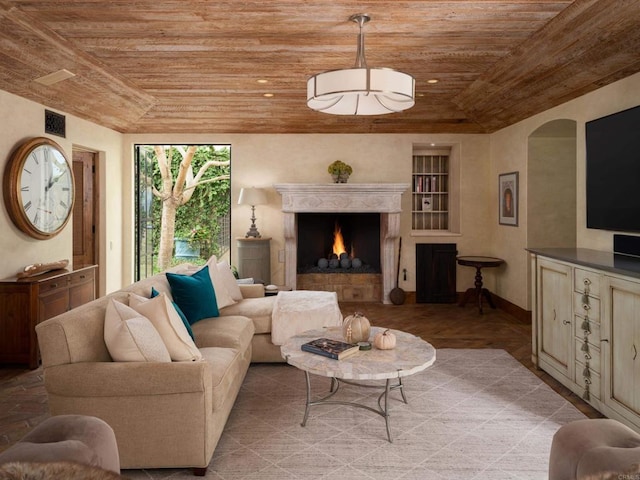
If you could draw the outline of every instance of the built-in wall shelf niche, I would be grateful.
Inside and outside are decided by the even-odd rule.
[[[412,160],[412,230],[417,231],[450,231],[450,174],[451,170],[450,157],[450,148],[429,150],[421,149],[414,149]]]

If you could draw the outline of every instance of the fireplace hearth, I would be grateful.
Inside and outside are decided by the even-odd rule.
[[[389,293],[395,285],[396,247],[400,231],[401,196],[408,188],[409,184],[392,184],[388,183],[366,184],[350,183],[346,184],[275,184],[275,188],[282,196],[282,205],[284,237],[285,284],[294,289],[321,289],[338,292],[338,300],[355,300],[380,301],[390,304]],[[377,232],[367,234],[377,239],[376,253],[370,255],[367,251],[368,247],[361,247],[354,242],[354,252],[345,252],[364,261],[365,255],[372,259],[365,262],[375,267],[379,273],[317,273],[303,274],[299,273],[299,249],[310,241],[298,237],[303,234],[300,225],[306,226],[305,214],[331,214],[335,218],[336,214],[366,214],[372,218],[377,218]],[[304,264],[311,265],[325,255],[330,255],[324,243],[314,259],[304,253]],[[314,238],[312,242],[320,242]],[[328,230],[333,231],[333,225]],[[377,266],[374,259],[378,260]]]

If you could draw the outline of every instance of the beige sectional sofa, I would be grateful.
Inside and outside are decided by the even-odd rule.
[[[276,297],[265,297],[262,285],[240,286],[244,298],[236,303],[221,309],[219,317],[203,319],[192,325],[195,343],[202,355],[202,360],[161,363],[155,362],[114,362],[104,339],[105,311],[110,299],[127,303],[130,292],[149,298],[152,287],[161,293],[170,294],[171,290],[165,274],[159,274],[39,324],[37,330],[51,415],[70,414],[92,415],[102,419],[113,428],[117,439],[122,469],[140,468],[193,467],[196,474],[204,475],[244,378],[250,362],[281,362],[280,348],[270,343],[271,314]],[[173,271],[181,272],[185,267],[179,267]]]

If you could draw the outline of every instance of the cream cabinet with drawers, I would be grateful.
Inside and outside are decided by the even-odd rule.
[[[531,250],[533,285],[532,289],[533,321],[532,355],[534,364],[545,371],[608,417],[617,419],[640,432],[640,259],[626,259],[616,262],[613,254],[588,250],[564,249],[550,249],[554,256],[550,257],[542,254],[547,249]]]

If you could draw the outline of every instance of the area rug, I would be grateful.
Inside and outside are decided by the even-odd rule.
[[[440,349],[433,367],[405,379],[405,390],[409,404],[403,404],[399,391],[391,394],[391,429],[393,444],[387,441],[384,419],[366,410],[343,406],[327,405],[312,407],[307,426],[301,427],[305,398],[305,380],[302,372],[288,365],[255,365],[251,366],[218,446],[208,469],[206,478],[226,480],[314,479],[365,480],[462,480],[543,480],[547,478],[548,460],[552,437],[561,425],[586,417],[505,351],[492,349]],[[163,470],[126,470],[122,473],[133,480],[194,479],[192,471],[183,469]],[[366,403],[375,406],[378,394],[375,390],[342,385],[339,394],[344,399]],[[312,391],[318,395],[326,393],[330,381],[320,377],[312,377]]]

